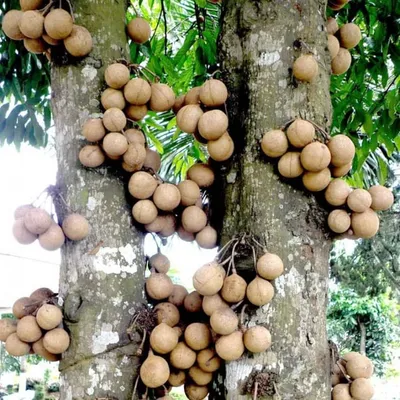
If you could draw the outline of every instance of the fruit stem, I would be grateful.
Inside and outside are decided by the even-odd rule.
[[[241,300],[241,301],[235,304],[230,307],[232,310],[236,310],[244,301],[245,300]]]
[[[233,247],[231,255],[231,257],[227,273],[227,277],[232,267],[232,274],[236,274],[237,272],[236,270],[234,258],[235,258],[235,251],[238,244],[240,243],[239,240],[237,240]]]
[[[310,122],[317,130],[321,133],[325,140],[329,140],[330,138],[330,136],[323,128],[316,124],[312,121],[306,119],[306,121]]]
[[[234,238],[230,240],[217,252],[216,259],[223,255],[222,253],[231,245],[231,243],[238,240],[237,238]]]
[[[258,273],[257,268],[257,262],[256,251],[254,247],[255,246],[250,245],[252,249],[253,257],[254,268],[256,272],[257,273]]]
[[[135,381],[135,384],[133,389],[132,396],[131,400],[135,400],[136,391],[137,391],[138,384],[140,377],[140,376],[139,374]]]
[[[265,246],[264,246],[257,241],[252,235],[251,238],[264,252],[268,252],[268,251]]]
[[[141,15],[137,10],[134,5],[132,0],[130,2],[131,6],[136,14],[137,18],[138,16],[140,17]]]
[[[51,0],[48,5],[43,8],[44,9],[39,10],[40,13],[44,16],[54,4],[54,0]]]
[[[215,70],[211,75],[212,80],[214,77],[214,75],[218,74],[216,73],[221,73],[221,71],[222,70],[219,69]]]
[[[347,377],[347,374],[340,362],[338,361],[337,360],[336,364],[346,379],[349,383],[353,381]]]
[[[137,351],[136,355],[139,357],[141,357],[143,353],[143,350],[147,335],[147,331],[145,329],[143,332],[143,338],[141,343]],[[150,351],[149,352],[150,354]]]
[[[244,323],[244,319],[245,311],[248,305],[246,304],[244,304],[244,306],[242,308],[240,316],[240,324],[241,328],[243,327]]]
[[[295,118],[294,118],[290,120],[283,125],[282,125],[280,129],[284,131],[291,123],[295,121]]]
[[[256,381],[254,387],[254,391],[253,400],[256,400],[258,396],[258,385],[259,385],[258,381]]]

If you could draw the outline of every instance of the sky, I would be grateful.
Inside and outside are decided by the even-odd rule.
[[[58,292],[58,284],[60,255],[60,251],[50,252],[42,249],[37,241],[29,245],[21,245],[13,238],[12,231],[14,210],[20,205],[31,203],[40,196],[35,205],[41,204],[47,211],[52,212],[51,200],[41,193],[50,185],[55,184],[57,168],[55,150],[51,145],[44,149],[38,150],[26,145],[18,152],[14,146],[4,145],[0,150],[0,185],[3,189],[0,198],[0,308],[9,308],[18,298],[28,296],[36,289],[40,287],[48,287],[54,291]],[[199,267],[214,258],[216,250],[200,250],[196,244],[184,242],[175,236],[162,251],[170,259],[172,268],[180,273],[173,277],[190,290],[193,272]],[[147,237],[145,243],[145,252],[150,256],[156,252],[156,246],[152,237]]]

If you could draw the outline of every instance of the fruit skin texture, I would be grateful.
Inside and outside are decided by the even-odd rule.
[[[124,109],[126,105],[124,96],[122,92],[122,91],[116,89],[110,88],[108,88],[102,93],[101,98],[101,103],[104,109],[106,110],[110,108],[118,108],[122,110]]]
[[[309,144],[302,150],[301,155],[301,163],[304,168],[308,171],[315,172],[321,171],[329,165],[331,161],[331,154],[328,147],[326,145],[319,142],[314,142]]]
[[[330,182],[325,192],[325,198],[328,203],[334,206],[340,206],[345,204],[348,197],[351,191],[350,186],[344,181],[340,179],[335,179]]]
[[[332,176],[336,178],[345,176],[351,169],[352,167],[352,162],[349,163],[344,165],[340,167],[333,167],[331,168]]]
[[[187,175],[188,179],[192,180],[197,183],[200,188],[205,188],[210,186],[214,183],[215,175],[212,169],[207,164],[203,164],[199,163],[200,164],[196,164],[189,168]]]
[[[138,199],[146,199],[152,196],[158,185],[157,181],[153,176],[148,173],[143,171],[139,171],[132,175],[129,181],[128,186],[129,191],[132,196]]]
[[[4,15],[2,23],[2,29],[7,37],[14,40],[21,40],[25,38],[25,35],[21,31],[19,27],[19,23],[23,15],[23,12],[16,10],[10,10]]]
[[[170,372],[169,366],[166,360],[161,357],[151,354],[143,363],[140,369],[140,376],[143,382],[147,387],[151,388],[155,388],[163,385],[168,379]]]
[[[371,195],[372,201],[371,208],[376,211],[385,210],[389,209],[394,203],[394,198],[393,194],[391,190],[383,186],[379,185],[374,185],[369,190],[369,194]]]
[[[125,98],[130,104],[135,105],[144,105],[150,100],[151,96],[151,87],[148,82],[143,79],[139,78],[134,78],[127,83],[124,88],[124,94]]]
[[[244,299],[246,292],[247,283],[242,277],[237,274],[233,274],[225,278],[223,286],[220,294],[224,300],[230,303],[236,303]]]
[[[333,17],[329,17],[327,20],[326,29],[327,29],[327,33],[333,35],[339,30],[339,27],[336,21]]]
[[[110,65],[109,65],[105,71],[105,80],[108,86],[115,89],[120,89],[127,84],[130,78],[130,72],[128,68],[124,65],[120,63],[115,63]]]
[[[176,122],[178,127],[184,132],[189,133],[193,133],[197,130],[198,122],[201,117],[204,113],[201,108],[197,105],[190,104],[181,108],[178,112],[176,118]]]
[[[185,298],[188,293],[187,289],[184,286],[175,284],[174,287],[173,291],[170,296],[169,295],[168,301],[177,307],[181,307],[183,305],[184,301]]]
[[[65,237],[62,230],[58,224],[53,223],[46,232],[40,235],[38,239],[41,246],[46,250],[50,251],[54,251],[61,248],[65,241]]]
[[[349,385],[350,384],[339,384],[335,386],[332,391],[332,400],[354,400],[350,394]]]
[[[24,223],[27,230],[34,234],[41,234],[47,231],[47,230],[54,222],[50,216],[45,210],[37,208],[28,211],[24,217]]]
[[[175,348],[178,343],[178,336],[173,328],[164,323],[161,323],[155,327],[151,333],[150,338],[150,344],[153,350],[161,354],[166,354],[170,352]]]
[[[13,333],[8,336],[8,337],[5,343],[5,348],[7,352],[11,355],[16,356],[22,356],[27,354],[30,352],[31,346],[27,343],[22,341],[18,338],[17,333]]]
[[[17,334],[19,339],[23,341],[28,343],[35,342],[40,339],[42,335],[42,331],[37,323],[36,318],[33,316],[28,315],[19,320],[17,327]]]
[[[226,161],[231,157],[234,151],[234,143],[232,139],[226,131],[220,138],[216,140],[212,140],[208,141],[207,146],[208,151],[210,158],[218,162]]]
[[[369,400],[373,397],[374,393],[374,389],[372,384],[370,380],[365,378],[358,378],[353,381],[350,386],[350,393],[354,400]]]
[[[52,38],[56,40],[62,40],[67,38],[71,34],[73,27],[73,20],[70,14],[66,11],[62,9],[54,9],[45,17],[44,24],[45,30],[47,34]]]
[[[287,138],[285,134],[282,130],[272,130],[265,133],[262,139],[261,146],[262,150],[267,157],[276,158],[282,156],[287,151],[288,147],[288,142]]]
[[[266,351],[271,345],[271,335],[268,329],[262,326],[255,326],[246,330],[243,339],[245,347],[250,351],[254,353],[258,353]]]
[[[40,54],[45,52],[48,46],[41,38],[37,39],[24,38],[24,46],[26,50],[34,54]]]
[[[196,206],[190,206],[186,207],[182,214],[182,223],[183,227],[187,232],[192,233],[196,233],[202,230],[206,226],[207,222],[207,216],[203,210]]]
[[[363,212],[367,210],[371,206],[372,202],[372,198],[368,191],[367,191],[363,189],[355,189],[354,191],[350,193],[347,199],[347,204],[350,209],[355,212]]]
[[[340,48],[340,44],[338,40],[335,36],[331,35],[328,35],[328,49],[330,53],[331,59],[335,58],[336,57],[338,53]]]
[[[23,318],[25,316],[29,315],[32,308],[28,306],[34,301],[28,297],[22,297],[14,302],[12,310],[14,316],[19,319]]]
[[[293,65],[293,74],[295,78],[302,81],[311,82],[318,74],[319,70],[318,63],[312,55],[302,55],[298,58],[297,58]]]
[[[246,292],[247,299],[253,304],[258,306],[262,306],[270,302],[274,295],[274,289],[270,282],[257,276],[248,284]]]
[[[149,24],[145,19],[138,17],[136,17],[129,22],[127,26],[127,29],[129,37],[136,43],[142,44],[149,40],[151,33],[151,29]]]
[[[83,57],[89,54],[93,47],[93,40],[91,35],[89,31],[84,27],[78,25],[74,25],[71,34],[63,41],[67,51],[73,56],[76,57]]]
[[[202,370],[206,372],[214,372],[220,368],[221,364],[221,360],[217,355],[215,349],[210,348],[200,351],[197,355],[197,363]]]
[[[298,152],[286,152],[280,159],[278,163],[278,170],[281,175],[286,178],[295,178],[300,176],[304,171],[304,170],[301,164],[300,158],[301,154]]]
[[[38,324],[42,329],[47,330],[51,330],[57,327],[62,321],[62,312],[57,306],[49,304],[45,304],[40,307],[37,313],[36,318]]]
[[[64,234],[71,240],[82,240],[88,236],[89,232],[89,224],[86,218],[79,214],[74,213],[69,215],[63,220],[62,227]]]
[[[209,384],[212,380],[212,373],[203,371],[199,366],[192,366],[189,371],[189,375],[194,382],[198,385],[200,385],[200,386]]]
[[[179,323],[180,319],[180,313],[177,307],[173,304],[168,301],[169,302],[165,302],[159,303],[155,306],[154,311],[156,314],[158,323],[165,323],[171,327],[173,327]]]
[[[209,391],[207,386],[200,386],[190,383],[192,384],[185,384],[184,389],[185,393],[189,400],[202,400],[206,398]]]
[[[346,369],[347,373],[352,379],[363,378],[369,378],[372,376],[374,368],[372,362],[365,356],[360,354],[350,359],[346,363]]]
[[[135,220],[139,223],[144,224],[148,224],[154,221],[158,215],[158,211],[154,204],[151,200],[145,199],[147,200],[140,200],[133,206],[132,210],[132,214]]]
[[[352,162],[355,154],[355,147],[351,139],[344,135],[340,134],[335,136],[329,141],[327,145],[331,154],[331,163],[336,167],[341,167]]]
[[[24,217],[27,212],[32,209],[35,208],[33,205],[29,204],[25,205],[23,205],[16,208],[14,212],[14,219],[17,220]]]
[[[328,225],[331,230],[336,233],[343,233],[347,231],[350,227],[351,223],[351,219],[347,212],[344,210],[334,210],[329,214],[328,219]]]
[[[196,360],[196,353],[183,342],[179,342],[175,349],[171,352],[170,357],[170,364],[174,367],[180,369],[188,369],[193,366]]]
[[[372,237],[378,232],[379,228],[379,217],[372,209],[368,209],[364,212],[360,213],[352,213],[351,220],[351,226],[355,236],[361,238],[367,239]]]
[[[352,23],[347,23],[342,26],[337,33],[338,36],[340,41],[340,45],[344,48],[349,49],[351,49],[358,45],[361,39],[361,33],[360,29],[356,24]]]
[[[284,271],[284,265],[281,259],[278,255],[270,253],[265,253],[257,262],[257,273],[263,278],[268,280],[272,280],[278,278]]]
[[[229,125],[228,118],[226,114],[220,110],[213,110],[205,112],[199,119],[198,124],[198,129],[200,134],[204,139],[209,140],[216,140],[220,138],[227,130]]]
[[[33,10],[28,11],[24,12],[19,22],[19,27],[23,35],[28,38],[33,39],[38,39],[42,36],[44,28],[44,18],[40,12]]]
[[[168,258],[164,255],[160,253],[157,253],[152,256],[151,256],[149,261],[151,267],[156,269],[157,271],[158,272],[163,273],[167,273],[170,268],[170,262]]]
[[[346,49],[341,47],[338,53],[335,58],[331,61],[332,74],[336,75],[340,75],[346,72],[349,68],[352,60],[350,52]]]
[[[226,361],[233,361],[238,359],[244,354],[245,348],[243,342],[243,333],[240,331],[236,331],[232,333],[232,334],[220,337],[217,341],[215,346],[217,354],[219,355],[219,357]]]
[[[218,235],[216,230],[210,226],[206,226],[206,227],[196,234],[196,238],[195,239],[197,243],[201,248],[210,249],[216,247],[217,243]]]
[[[287,137],[289,141],[294,147],[299,148],[304,148],[307,144],[311,143],[315,136],[315,129],[313,125],[309,122],[301,119],[297,119],[287,128]]]
[[[179,190],[175,185],[168,183],[163,183],[156,188],[153,196],[153,200],[155,204],[160,210],[167,211],[171,211],[175,209],[179,204],[181,200],[181,196]]]
[[[303,186],[310,191],[315,192],[324,190],[330,183],[331,175],[329,168],[326,168],[321,171],[317,172],[307,172],[302,176]]]
[[[52,362],[59,361],[59,356],[51,353],[46,350],[43,344],[43,338],[42,338],[32,344],[32,348],[35,353],[35,354],[39,355],[44,358],[48,361]]]
[[[227,307],[223,307],[218,309],[212,313],[210,320],[210,324],[212,329],[218,334],[223,335],[228,335],[232,333],[236,330],[238,326],[239,320],[235,312],[231,308]]]
[[[192,323],[185,329],[184,336],[187,345],[192,349],[196,351],[202,350],[208,347],[211,341],[211,333],[209,329],[206,324],[198,323]]]
[[[34,10],[42,8],[43,4],[43,0],[20,0],[20,5],[22,10],[25,11],[30,10]]]
[[[21,218],[15,221],[13,227],[13,235],[17,242],[21,244],[26,245],[33,243],[37,238],[37,235],[30,232],[25,226],[24,220],[25,219]]]
[[[146,290],[149,296],[153,299],[158,300],[162,300],[168,298],[171,294],[173,290],[173,284],[170,278],[166,274],[158,273],[152,273],[146,281]]]
[[[105,161],[105,156],[100,147],[101,146],[95,145],[86,145],[80,150],[79,155],[79,159],[82,165],[89,168],[94,168],[98,167],[104,163]]]
[[[94,119],[90,119],[85,122],[82,128],[82,134],[88,141],[92,142],[96,142],[102,140],[106,133],[106,131],[103,124],[101,119],[99,118],[92,118]]]
[[[0,341],[5,342],[9,335],[16,332],[17,328],[17,321],[13,319],[9,318],[3,318],[5,319],[0,319]]]
[[[224,307],[229,309],[229,306],[222,298],[219,294],[214,294],[216,295],[208,296],[204,296],[203,298],[202,305],[203,311],[204,311],[206,315],[210,316],[217,310]]]
[[[224,104],[227,99],[228,95],[227,89],[225,85],[222,81],[215,79],[211,79],[206,81],[200,89],[200,100],[204,105],[214,107]]]
[[[221,271],[221,270],[216,262],[211,262],[204,265],[197,270],[193,276],[193,285],[198,293],[204,296],[210,296],[218,293],[222,287],[224,282],[224,276]]]
[[[70,342],[70,338],[68,334],[64,329],[60,328],[56,328],[50,331],[49,331],[44,335],[43,340],[43,344],[46,350],[53,354],[60,354],[64,352],[68,349]]]
[[[168,85],[159,83],[151,84],[151,95],[150,99],[149,106],[151,110],[159,112],[166,111],[170,110],[173,106],[175,101],[175,95],[172,89]]]
[[[119,109],[119,108],[113,107],[106,110],[103,116],[103,123],[106,129],[112,132],[117,133],[121,131],[121,130],[125,128],[127,121],[125,115],[122,110]]]
[[[189,180],[184,180],[178,184],[178,188],[180,192],[181,196],[181,203],[183,206],[187,206],[194,205],[199,197],[200,197],[200,189],[198,185],[193,181]]]
[[[202,299],[200,295],[197,291],[193,291],[186,296],[184,300],[184,307],[186,311],[191,312],[197,312],[201,311],[202,307]]]

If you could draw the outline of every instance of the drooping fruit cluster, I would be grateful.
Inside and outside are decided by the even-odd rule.
[[[63,45],[68,53],[74,57],[83,57],[91,52],[93,45],[92,37],[90,33],[85,27],[74,24],[73,16],[69,12],[62,8],[56,8],[54,1],[34,0],[20,0],[21,10],[12,10],[6,13],[3,19],[2,28],[5,34],[10,38],[14,40],[23,40],[25,48],[30,52],[37,54],[44,53],[51,59],[51,49],[55,46]]]
[[[65,238],[75,241],[85,239],[89,232],[89,224],[85,217],[76,213],[72,213],[66,216],[62,222],[61,226],[55,222],[48,212],[40,208],[37,208],[30,204],[18,207],[14,213],[15,221],[13,227],[13,234],[16,240],[21,244],[27,245],[33,243],[37,238],[42,248],[46,250],[53,251],[61,248],[65,241]]]
[[[208,386],[213,378],[213,374],[220,368],[223,361],[231,361],[239,359],[247,350],[253,353],[265,352],[271,345],[271,336],[269,330],[263,326],[244,327],[245,304],[243,306],[240,319],[235,311],[244,303],[251,305],[262,306],[270,302],[274,293],[273,287],[269,281],[278,277],[283,273],[284,267],[281,259],[276,254],[266,253],[256,261],[257,276],[248,284],[237,272],[234,265],[235,250],[238,245],[250,245],[241,238],[232,240],[220,253],[225,254],[230,247],[232,251],[225,261],[213,261],[199,268],[193,276],[193,285],[196,290],[190,293],[182,285],[173,284],[167,273],[171,265],[167,257],[158,252],[150,258],[151,273],[146,282],[146,291],[152,302],[158,302],[153,309],[156,314],[157,324],[151,332],[149,341],[151,349],[140,369],[140,378],[147,388],[154,388],[185,385],[185,393],[189,399],[201,400],[207,396],[209,390]],[[229,262],[232,274],[228,276],[223,266]]]
[[[68,334],[62,327],[63,316],[61,310],[57,305],[57,295],[47,288],[41,288],[36,290],[28,297],[24,297],[19,299],[14,303],[12,311],[16,319],[6,318],[0,320],[0,341],[4,341],[6,350],[10,355],[17,356],[23,356],[32,353],[39,355],[48,361],[58,361],[63,353],[68,349],[70,342],[70,338]]]
[[[182,131],[193,135],[200,143],[207,144],[207,148],[210,158],[218,162],[226,161],[232,156],[234,149],[234,143],[228,132],[228,117],[221,108],[224,106],[228,96],[228,92],[225,85],[222,81],[215,79],[210,79],[204,83],[201,87],[192,88],[188,93],[177,98],[173,109],[176,114],[176,121],[177,125]]]
[[[327,21],[328,43],[328,48],[332,59],[331,63],[332,73],[335,75],[340,75],[346,72],[350,67],[352,59],[349,50],[357,46],[361,39],[361,32],[358,26],[353,23],[349,23],[345,24],[339,28],[338,24],[334,18],[330,17]]]
[[[337,11],[343,8],[349,1],[350,0],[328,0],[328,7],[332,9],[333,10]]]
[[[339,359],[336,363],[331,374],[332,387],[333,387],[331,394],[333,400],[371,400],[374,394],[374,389],[370,379],[372,377],[374,369],[372,362],[369,358],[356,352],[351,352],[344,355],[343,358]]]

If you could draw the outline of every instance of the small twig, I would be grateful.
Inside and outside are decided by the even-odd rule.
[[[136,9],[134,5],[132,0],[130,2],[131,6],[136,14],[136,16],[141,16],[141,15]]]
[[[253,400],[256,400],[258,396],[258,385],[259,385],[258,381],[256,381],[254,387],[254,391]]]
[[[346,379],[350,384],[351,380],[351,379],[348,378],[346,372],[343,367],[339,361],[337,361],[336,364]]]
[[[166,56],[167,54],[167,33],[168,35],[167,28],[167,19],[165,7],[164,0],[161,0],[161,5],[164,22],[164,52]]]
[[[134,400],[135,398],[136,393],[138,385],[139,380],[140,378],[140,374],[136,379],[132,394],[132,396],[131,400]]]
[[[99,241],[95,247],[86,254],[90,255],[95,255],[97,254],[104,243],[104,241],[102,240],[100,241]]]
[[[252,236],[251,235],[251,239],[265,252],[267,252],[267,250],[265,246],[264,246],[260,243]]]
[[[142,356],[143,352],[144,345],[146,340],[147,332],[145,328],[143,331],[144,332],[143,335],[142,341],[136,353],[137,356],[140,357]]]
[[[240,316],[240,326],[243,327],[244,323],[244,319],[245,311],[248,305],[249,304],[244,304],[244,306],[242,308]]]
[[[237,309],[244,301],[245,300],[241,300],[241,301],[235,304],[230,307],[233,311]]]
[[[223,261],[224,262],[219,262],[219,265],[222,266],[223,266],[231,260],[231,257],[228,257],[228,258]]]
[[[235,265],[235,261],[234,260],[235,256],[235,252],[237,245],[241,242],[237,241],[233,247],[231,257],[231,263],[229,265],[228,271],[227,275],[229,275],[229,272],[232,266],[232,273],[235,274],[237,273]]]
[[[221,255],[222,257],[222,252],[226,250],[231,244],[233,242],[239,239],[236,238],[234,238],[230,240],[217,252],[216,259],[220,257]]]

